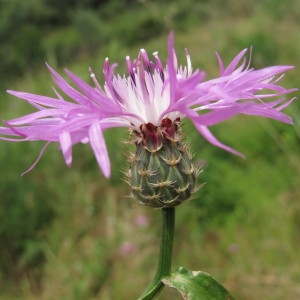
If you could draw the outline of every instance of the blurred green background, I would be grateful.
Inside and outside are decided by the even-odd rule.
[[[48,300],[53,299],[135,299],[147,285],[155,271],[160,232],[160,212],[140,205],[127,197],[129,191],[123,180],[122,169],[127,168],[124,155],[127,131],[115,129],[105,132],[112,161],[112,178],[108,181],[101,175],[89,145],[77,145],[74,149],[73,167],[67,168],[56,145],[50,146],[34,170],[22,177],[19,175],[34,162],[43,144],[39,143],[9,143],[0,140],[0,299]],[[253,46],[252,66],[259,68],[276,64],[300,65],[300,0],[210,0],[142,1],[50,0],[0,0],[0,111],[2,120],[20,116],[33,110],[26,103],[6,94],[6,88],[54,96],[51,79],[44,65],[45,60],[61,72],[66,67],[90,82],[88,67],[92,66],[95,73],[101,78],[102,62],[107,55],[112,62],[119,62],[118,72],[125,72],[125,54],[135,57],[140,48],[145,48],[149,54],[157,50],[165,60],[167,35],[171,30],[175,30],[175,42],[179,61],[184,64],[184,47],[189,49],[194,67],[207,71],[208,79],[218,75],[218,66],[214,51],[218,51],[227,63],[243,48]],[[245,154],[245,160],[216,148],[204,141],[189,122],[185,121],[185,129],[196,159],[206,160],[206,167],[199,180],[206,183],[193,200],[178,208],[173,266],[206,271],[223,283],[237,299],[300,299],[300,156],[300,109],[297,101],[286,110],[294,119],[294,126],[252,117],[237,117],[211,129],[220,140]],[[288,88],[299,86],[299,67],[283,78],[282,84]],[[174,291],[164,290],[159,299],[182,299]]]

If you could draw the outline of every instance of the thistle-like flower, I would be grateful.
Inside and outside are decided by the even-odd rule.
[[[287,100],[282,96],[296,90],[282,88],[278,83],[286,71],[290,70],[293,66],[274,66],[256,70],[251,68],[245,57],[247,49],[242,50],[226,68],[217,53],[220,70],[220,77],[206,81],[204,72],[192,69],[190,55],[186,49],[187,66],[178,66],[173,44],[173,36],[171,32],[168,42],[168,60],[164,67],[156,51],[153,55],[153,60],[150,60],[145,50],[140,50],[137,58],[132,61],[126,56],[128,75],[114,75],[115,64],[110,65],[108,59],[105,60],[103,69],[105,80],[103,87],[99,84],[93,72],[90,72],[94,86],[89,85],[68,70],[65,71],[77,89],[72,86],[47,64],[54,81],[64,95],[55,90],[56,98],[14,91],[7,92],[27,101],[36,108],[36,112],[4,122],[5,127],[0,127],[0,139],[11,141],[28,141],[41,140],[47,142],[38,159],[38,161],[49,142],[59,142],[66,164],[70,167],[72,160],[72,145],[79,143],[90,143],[98,163],[105,177],[110,177],[110,161],[103,134],[105,130],[114,127],[128,127],[133,135],[133,141],[136,145],[136,152],[130,156],[131,167],[128,175],[133,195],[142,202],[154,206],[171,206],[179,204],[188,198],[195,191],[197,171],[181,137],[181,128],[180,123],[183,118],[189,118],[202,136],[212,144],[238,155],[242,155],[235,150],[221,143],[213,136],[208,127],[217,124],[238,114],[254,115],[271,118],[287,123],[292,123],[292,119],[281,111],[295,99]]]

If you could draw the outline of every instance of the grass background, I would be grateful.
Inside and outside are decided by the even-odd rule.
[[[160,232],[160,212],[141,205],[125,197],[130,192],[123,182],[121,170],[127,166],[123,154],[126,131],[113,128],[105,133],[112,162],[112,179],[106,180],[101,174],[88,145],[77,145],[74,149],[74,161],[71,169],[67,168],[56,145],[50,146],[34,170],[22,177],[19,176],[36,158],[43,144],[39,143],[8,143],[0,140],[0,299],[42,299],[136,299],[147,285],[155,271]],[[53,95],[51,79],[42,62],[47,61],[59,70],[66,67],[89,81],[88,65],[101,77],[102,62],[106,56],[119,63],[118,72],[125,72],[125,55],[136,56],[140,48],[145,48],[149,54],[158,50],[161,57],[166,58],[166,43],[168,32],[174,29],[176,48],[180,63],[184,63],[184,48],[189,48],[194,68],[206,70],[208,79],[218,75],[217,61],[213,51],[218,51],[227,63],[243,48],[253,46],[252,66],[258,68],[276,64],[296,65],[296,69],[288,73],[281,83],[290,88],[299,86],[300,40],[300,4],[299,0],[277,1],[214,0],[210,1],[110,1],[95,5],[95,1],[86,1],[84,5],[60,7],[59,1],[28,1],[29,10],[23,7],[18,20],[24,25],[15,31],[9,20],[21,1],[1,1],[1,11],[6,17],[6,23],[0,23],[1,53],[1,69],[0,112],[2,120],[17,117],[32,110],[27,104],[6,94],[7,88],[49,95]],[[214,147],[203,140],[189,122],[185,121],[185,130],[196,158],[206,160],[206,167],[199,180],[206,183],[193,200],[177,208],[177,216],[173,268],[183,266],[190,269],[208,272],[225,285],[237,299],[296,299],[300,297],[300,201],[300,169],[299,146],[300,130],[299,106],[297,100],[286,110],[294,119],[294,126],[247,116],[237,117],[213,128],[213,132],[223,142],[247,155],[246,161]],[[165,289],[158,299],[182,299],[175,291]]]

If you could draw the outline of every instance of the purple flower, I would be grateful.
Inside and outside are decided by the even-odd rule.
[[[70,166],[72,162],[72,145],[79,143],[90,143],[98,163],[105,177],[110,177],[110,162],[103,134],[105,130],[114,127],[127,127],[138,135],[142,130],[142,125],[149,124],[156,126],[163,126],[163,120],[180,120],[185,117],[191,120],[201,135],[214,145],[238,155],[242,155],[235,150],[221,143],[213,136],[208,127],[217,124],[238,114],[246,114],[272,118],[285,123],[292,123],[292,119],[281,111],[295,99],[285,100],[284,95],[297,90],[284,88],[277,84],[285,72],[293,68],[292,66],[274,66],[256,70],[251,68],[245,57],[247,48],[240,52],[226,68],[217,53],[220,69],[220,77],[206,81],[204,72],[197,69],[193,71],[189,54],[186,50],[187,66],[178,66],[171,32],[168,42],[168,60],[164,67],[156,51],[153,55],[152,62],[144,49],[140,50],[138,57],[132,61],[126,56],[128,75],[114,75],[115,64],[110,65],[108,59],[105,60],[103,69],[105,82],[102,88],[90,69],[94,87],[89,85],[68,70],[65,71],[77,89],[72,86],[47,64],[54,81],[63,94],[55,90],[56,97],[50,97],[14,91],[7,91],[11,94],[27,101],[36,108],[36,112],[4,122],[7,127],[0,127],[0,139],[11,141],[32,141],[39,140],[47,141],[37,160],[37,162],[50,142],[59,142],[66,164]]]
[[[133,253],[136,249],[136,245],[134,243],[127,241],[126,241],[120,246],[119,251],[119,253],[123,256],[129,255]]]

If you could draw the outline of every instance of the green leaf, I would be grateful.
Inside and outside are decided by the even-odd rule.
[[[162,280],[164,284],[179,291],[185,300],[232,300],[234,299],[224,287],[219,283],[211,276],[205,272],[197,271],[190,271],[180,267],[178,270]]]

